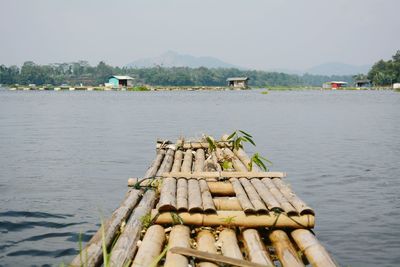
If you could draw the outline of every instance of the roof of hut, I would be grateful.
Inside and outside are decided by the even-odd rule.
[[[119,80],[131,80],[135,79],[129,76],[115,75],[108,77],[111,78],[115,78]]]
[[[248,77],[230,77],[229,79],[228,77],[226,81],[246,81],[251,79]]]

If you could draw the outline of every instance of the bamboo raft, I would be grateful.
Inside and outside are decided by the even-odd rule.
[[[256,165],[249,172],[248,167],[251,159],[243,149],[234,149],[226,142],[218,142],[214,150],[209,149],[209,144],[201,140],[188,142],[179,140],[174,144],[165,141],[157,143],[156,156],[143,178],[129,178],[128,183],[129,189],[121,204],[86,245],[84,249],[71,261],[70,266],[130,266],[135,267],[144,266],[190,266],[211,267],[224,265],[241,266],[338,266],[311,231],[315,224],[315,211],[298,197],[284,180],[287,174],[280,172],[264,172]],[[234,169],[222,170],[220,162],[229,158]],[[107,248],[108,255],[103,255],[104,248]]]

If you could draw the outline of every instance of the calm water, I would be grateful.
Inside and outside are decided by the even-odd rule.
[[[118,205],[124,195],[128,176],[142,176],[155,154],[155,141],[157,137],[175,138],[182,135],[199,137],[203,132],[217,136],[235,129],[243,129],[253,134],[258,145],[256,150],[274,162],[273,170],[287,172],[289,181],[297,193],[317,211],[317,236],[342,266],[399,266],[400,259],[400,92],[272,92],[263,96],[259,91],[229,92],[28,92],[0,91],[0,266],[56,265],[70,260],[77,251],[78,235],[81,231],[86,242],[98,227],[101,215],[108,216]]]

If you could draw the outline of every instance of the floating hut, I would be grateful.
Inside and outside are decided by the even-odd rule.
[[[334,90],[339,89],[345,87],[347,87],[348,83],[343,81],[332,81],[324,83],[322,87],[325,89],[330,89]]]
[[[230,87],[242,89],[248,88],[248,81],[251,79],[247,77],[232,77],[227,79],[228,85]]]
[[[361,79],[363,80],[356,80],[355,83],[355,87],[358,88],[370,88],[371,86],[372,85],[370,80],[366,79]]]
[[[282,172],[265,172],[256,165],[250,168],[251,158],[242,148],[235,149],[225,136],[222,140],[213,144],[204,140],[190,141],[179,140],[174,143],[167,141],[157,142],[155,158],[142,178],[129,178],[128,183],[129,188],[121,204],[74,259],[70,266],[160,266],[176,267],[199,266],[203,267],[228,266],[304,266],[308,265],[325,267],[338,266],[311,230],[315,225],[315,211],[299,197],[285,180],[286,174]],[[221,162],[230,162],[229,168]],[[107,255],[102,254],[106,249]]]
[[[112,76],[110,77],[109,78],[108,85],[109,85],[114,88],[130,87],[134,86],[133,85],[134,78],[133,78],[129,76]]]

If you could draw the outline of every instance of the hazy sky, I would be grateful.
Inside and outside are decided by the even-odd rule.
[[[123,65],[139,58],[156,56],[168,50],[196,56],[212,56],[233,64],[245,67],[259,69],[283,68],[292,69],[302,69],[326,62],[340,62],[359,65],[372,63],[381,58],[387,59],[400,48],[400,0],[224,0],[109,0],[0,0],[0,64],[21,64],[25,61],[32,60],[38,63],[69,62],[84,59],[95,65],[101,59],[112,65]]]

